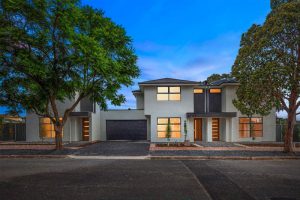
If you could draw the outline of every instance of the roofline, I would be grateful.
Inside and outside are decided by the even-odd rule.
[[[195,86],[196,84],[196,86],[200,84],[198,83],[193,83],[195,84],[191,83],[138,83],[139,86],[162,86],[160,85],[167,86],[171,86],[169,85],[176,86],[180,85],[191,86]]]
[[[235,83],[224,83],[217,85],[210,85],[213,86],[225,86],[230,85],[228,86],[233,85],[231,86],[236,86],[241,85],[237,82]]]

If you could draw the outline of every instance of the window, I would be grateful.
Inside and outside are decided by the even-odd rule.
[[[200,94],[203,93],[203,89],[194,89],[194,93],[196,94]]]
[[[181,118],[158,118],[157,121],[157,130],[158,138],[165,138],[166,134],[166,130],[167,128],[168,122],[170,122],[171,130],[171,138],[180,138],[181,136]]]
[[[208,90],[211,92],[209,93],[221,93],[221,89],[216,88]]]
[[[160,101],[180,101],[181,97],[180,91],[181,93],[181,88],[179,87],[157,87],[157,100]]]
[[[40,138],[55,138],[55,131],[54,126],[51,120],[49,119],[51,118],[40,118],[39,125],[39,132]],[[59,119],[62,120],[62,118]]]
[[[262,137],[263,133],[263,119],[260,117],[255,118],[251,118],[241,117],[243,118],[239,118],[239,134],[240,138],[258,137]],[[251,119],[252,132],[252,136],[250,133],[250,121]]]

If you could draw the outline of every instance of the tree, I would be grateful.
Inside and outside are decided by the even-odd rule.
[[[114,105],[119,105],[126,100],[124,96],[117,93],[122,86],[128,86],[132,84],[132,79],[139,75],[139,70],[136,64],[137,58],[132,47],[131,38],[127,36],[125,31],[121,26],[117,25],[104,15],[102,11],[94,9],[88,6],[81,6],[78,0],[51,0],[31,1],[15,0],[13,1],[0,1],[0,8],[0,105],[9,107],[10,111],[19,112],[23,109],[33,112],[42,117],[50,118],[55,127],[56,149],[62,149],[62,129],[67,120],[69,115],[83,98],[89,98],[100,105],[105,110],[108,100]],[[74,103],[70,107],[63,111],[58,110],[57,103],[68,99],[74,99]]]
[[[169,146],[171,135],[171,127],[170,120],[168,120],[168,123],[166,129],[166,136],[165,137],[167,138],[168,144],[167,145]]]
[[[232,73],[241,84],[237,92],[239,105],[235,103],[241,110],[241,107],[245,108],[245,113],[251,113],[266,114],[274,107],[285,110],[288,114],[287,127],[285,136],[284,149],[285,152],[293,152],[293,133],[297,112],[300,105],[299,97],[300,81],[300,1],[293,1],[288,3],[284,3],[276,8],[273,9],[262,26],[257,25],[253,25],[246,34],[243,34],[239,52],[235,62],[233,66]]]
[[[221,74],[213,74],[208,77],[206,81],[209,83],[211,83],[215,81],[217,81],[221,79],[225,79],[233,77],[230,75],[232,74],[228,74],[225,73]]]
[[[259,60],[256,56],[256,54],[249,54],[252,50],[252,46],[256,40],[255,35],[261,30],[261,26],[253,25],[248,31],[247,33],[242,35],[241,44],[241,48],[239,52],[239,55],[236,60],[232,72],[233,75],[238,78],[240,84],[236,92],[237,98],[233,100],[233,103],[236,108],[241,111],[242,114],[247,115],[250,119],[249,123],[250,127],[250,136],[254,138],[252,120],[251,121],[252,116],[256,114],[264,116],[269,114],[272,108],[274,108],[276,105],[272,103],[276,99],[273,99],[271,94],[267,93],[262,94],[263,89],[268,91],[268,87],[264,84],[264,80],[259,77],[261,73],[259,69],[253,70],[252,67],[258,65],[255,63]],[[245,57],[242,55],[249,55]],[[259,90],[256,88],[260,88]]]

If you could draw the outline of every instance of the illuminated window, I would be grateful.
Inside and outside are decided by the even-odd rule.
[[[263,121],[261,117],[255,118],[251,118],[241,117],[243,118],[239,118],[239,134],[240,138],[258,137],[262,137],[263,133]],[[250,129],[250,124],[252,127],[252,134],[251,136]],[[251,119],[251,124],[250,122]]]
[[[208,90],[211,92],[209,93],[221,93],[221,89],[216,88]]]
[[[157,87],[157,100],[160,101],[180,101],[181,99],[181,93],[180,95],[181,88],[179,87]]]
[[[194,93],[196,94],[200,94],[203,93],[203,89],[194,89]]]
[[[158,118],[157,121],[157,132],[158,138],[166,138],[166,133],[168,122],[170,122],[171,132],[171,138],[180,138],[181,136],[181,118]]]
[[[54,125],[50,119],[51,118],[40,118],[39,123],[39,132],[40,138],[55,138],[55,132]],[[62,121],[62,118],[59,119]]]

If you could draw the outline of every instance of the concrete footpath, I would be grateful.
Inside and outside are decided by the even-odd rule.
[[[232,160],[275,160],[300,159],[300,152],[299,147],[296,148],[296,152],[293,154],[287,154],[282,152],[282,147],[257,147],[242,145],[234,143],[213,143],[214,146],[203,146],[206,145],[213,145],[211,144],[202,144],[198,146],[188,147],[160,147],[145,141],[134,142],[128,141],[124,141],[120,142],[109,142],[87,143],[83,143],[67,144],[63,150],[59,151],[53,150],[53,145],[47,144],[43,145],[37,144],[19,144],[15,145],[11,144],[0,144],[0,158],[62,158],[83,159],[126,160],[124,159],[133,160],[164,160],[204,160],[209,159]]]

